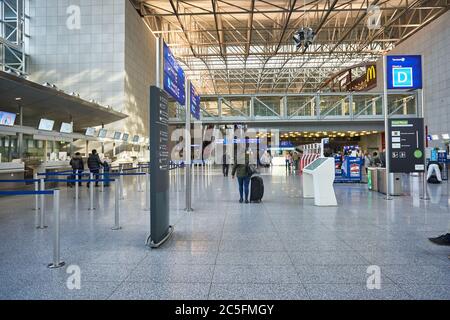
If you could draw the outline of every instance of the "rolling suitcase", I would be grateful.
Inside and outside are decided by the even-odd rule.
[[[264,191],[264,186],[263,179],[259,176],[253,176],[251,179],[250,201],[251,202],[261,202],[263,197]]]

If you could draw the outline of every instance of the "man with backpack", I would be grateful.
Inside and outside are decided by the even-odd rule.
[[[98,187],[99,171],[101,166],[104,166],[104,163],[101,161],[97,152],[94,148],[88,158],[87,164],[89,169],[91,173],[93,173],[96,180],[95,183],[95,187]],[[90,185],[90,183],[88,183],[88,188]]]
[[[78,173],[78,180],[81,180],[82,178],[82,174],[81,174],[84,170],[84,165],[83,160],[80,153],[78,152],[77,151],[70,161],[70,165],[71,165],[73,172],[73,176],[72,174],[71,179],[75,179],[76,177],[77,171]],[[71,187],[75,185],[75,183],[69,183],[69,187],[70,185]],[[82,184],[83,183],[79,182],[79,186],[82,186]]]

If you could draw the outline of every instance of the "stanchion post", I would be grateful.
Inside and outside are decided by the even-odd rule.
[[[137,178],[138,182],[138,192],[143,192],[141,177],[142,172],[141,167],[140,165],[138,169],[138,174]]]
[[[93,211],[94,209],[95,211],[94,204],[94,187],[95,187],[93,179],[94,179],[94,177],[92,171],[89,176],[90,184],[89,183],[90,187],[90,205],[89,210]]]
[[[120,173],[119,177],[120,185],[120,200],[124,200],[124,194],[123,177],[123,168],[122,166],[120,170],[119,174]]]
[[[113,228],[112,226],[112,230],[119,230],[121,229],[120,224],[120,203],[119,199],[120,195],[120,187],[119,182],[117,179],[114,184],[115,192],[115,223]]]
[[[65,265],[65,262],[60,260],[60,190],[54,190],[53,196],[54,218],[54,228],[53,251],[53,262],[47,266],[52,269],[59,268]]]
[[[75,198],[78,202],[79,194],[79,171],[77,170],[75,170]]]
[[[41,201],[40,208],[40,219],[39,226],[36,228],[40,229],[44,229],[48,227],[45,224],[45,196],[46,195],[42,194],[40,196],[40,203]],[[41,191],[45,191],[45,181],[44,179],[40,179],[40,189]]]
[[[38,176],[36,172],[33,176],[34,182],[35,191],[39,191],[39,185]],[[39,196],[37,193],[35,196],[35,207],[34,209],[37,213],[39,210]]]
[[[100,173],[101,175],[100,176],[102,180],[101,183],[101,188],[100,192],[102,192],[103,194],[104,190],[104,180],[105,182],[104,169],[102,168],[100,169]]]
[[[149,202],[150,194],[150,175],[148,172],[145,176],[145,187],[146,185],[145,192],[145,210],[148,211],[150,210],[150,200]]]

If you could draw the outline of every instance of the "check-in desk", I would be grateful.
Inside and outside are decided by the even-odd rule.
[[[39,173],[44,173],[57,172],[71,170],[70,161],[66,160],[67,161],[61,161],[55,160],[57,161],[44,161],[38,164],[34,164],[29,166],[33,171],[33,175]],[[56,187],[57,187],[59,183],[52,182],[54,183],[48,183],[45,185],[51,188]],[[66,177],[62,176],[55,176],[54,179],[63,179]],[[39,176],[39,178],[43,178],[43,176]],[[70,176],[70,173],[67,175]]]
[[[24,180],[25,167],[24,163],[6,162],[2,162],[0,165],[0,180]],[[9,182],[0,183],[0,190],[5,190],[24,189],[24,183]]]

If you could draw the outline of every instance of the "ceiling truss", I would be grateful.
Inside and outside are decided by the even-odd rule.
[[[444,13],[449,9],[449,0],[171,0],[167,1],[131,0],[156,35],[162,36],[202,94],[238,94],[315,92],[330,75],[357,64],[377,60],[385,50],[391,49]],[[311,28],[317,33],[314,42],[308,49],[296,49],[292,40],[292,34],[302,26]],[[367,25],[368,7],[376,4],[381,11],[380,29],[369,29]]]

